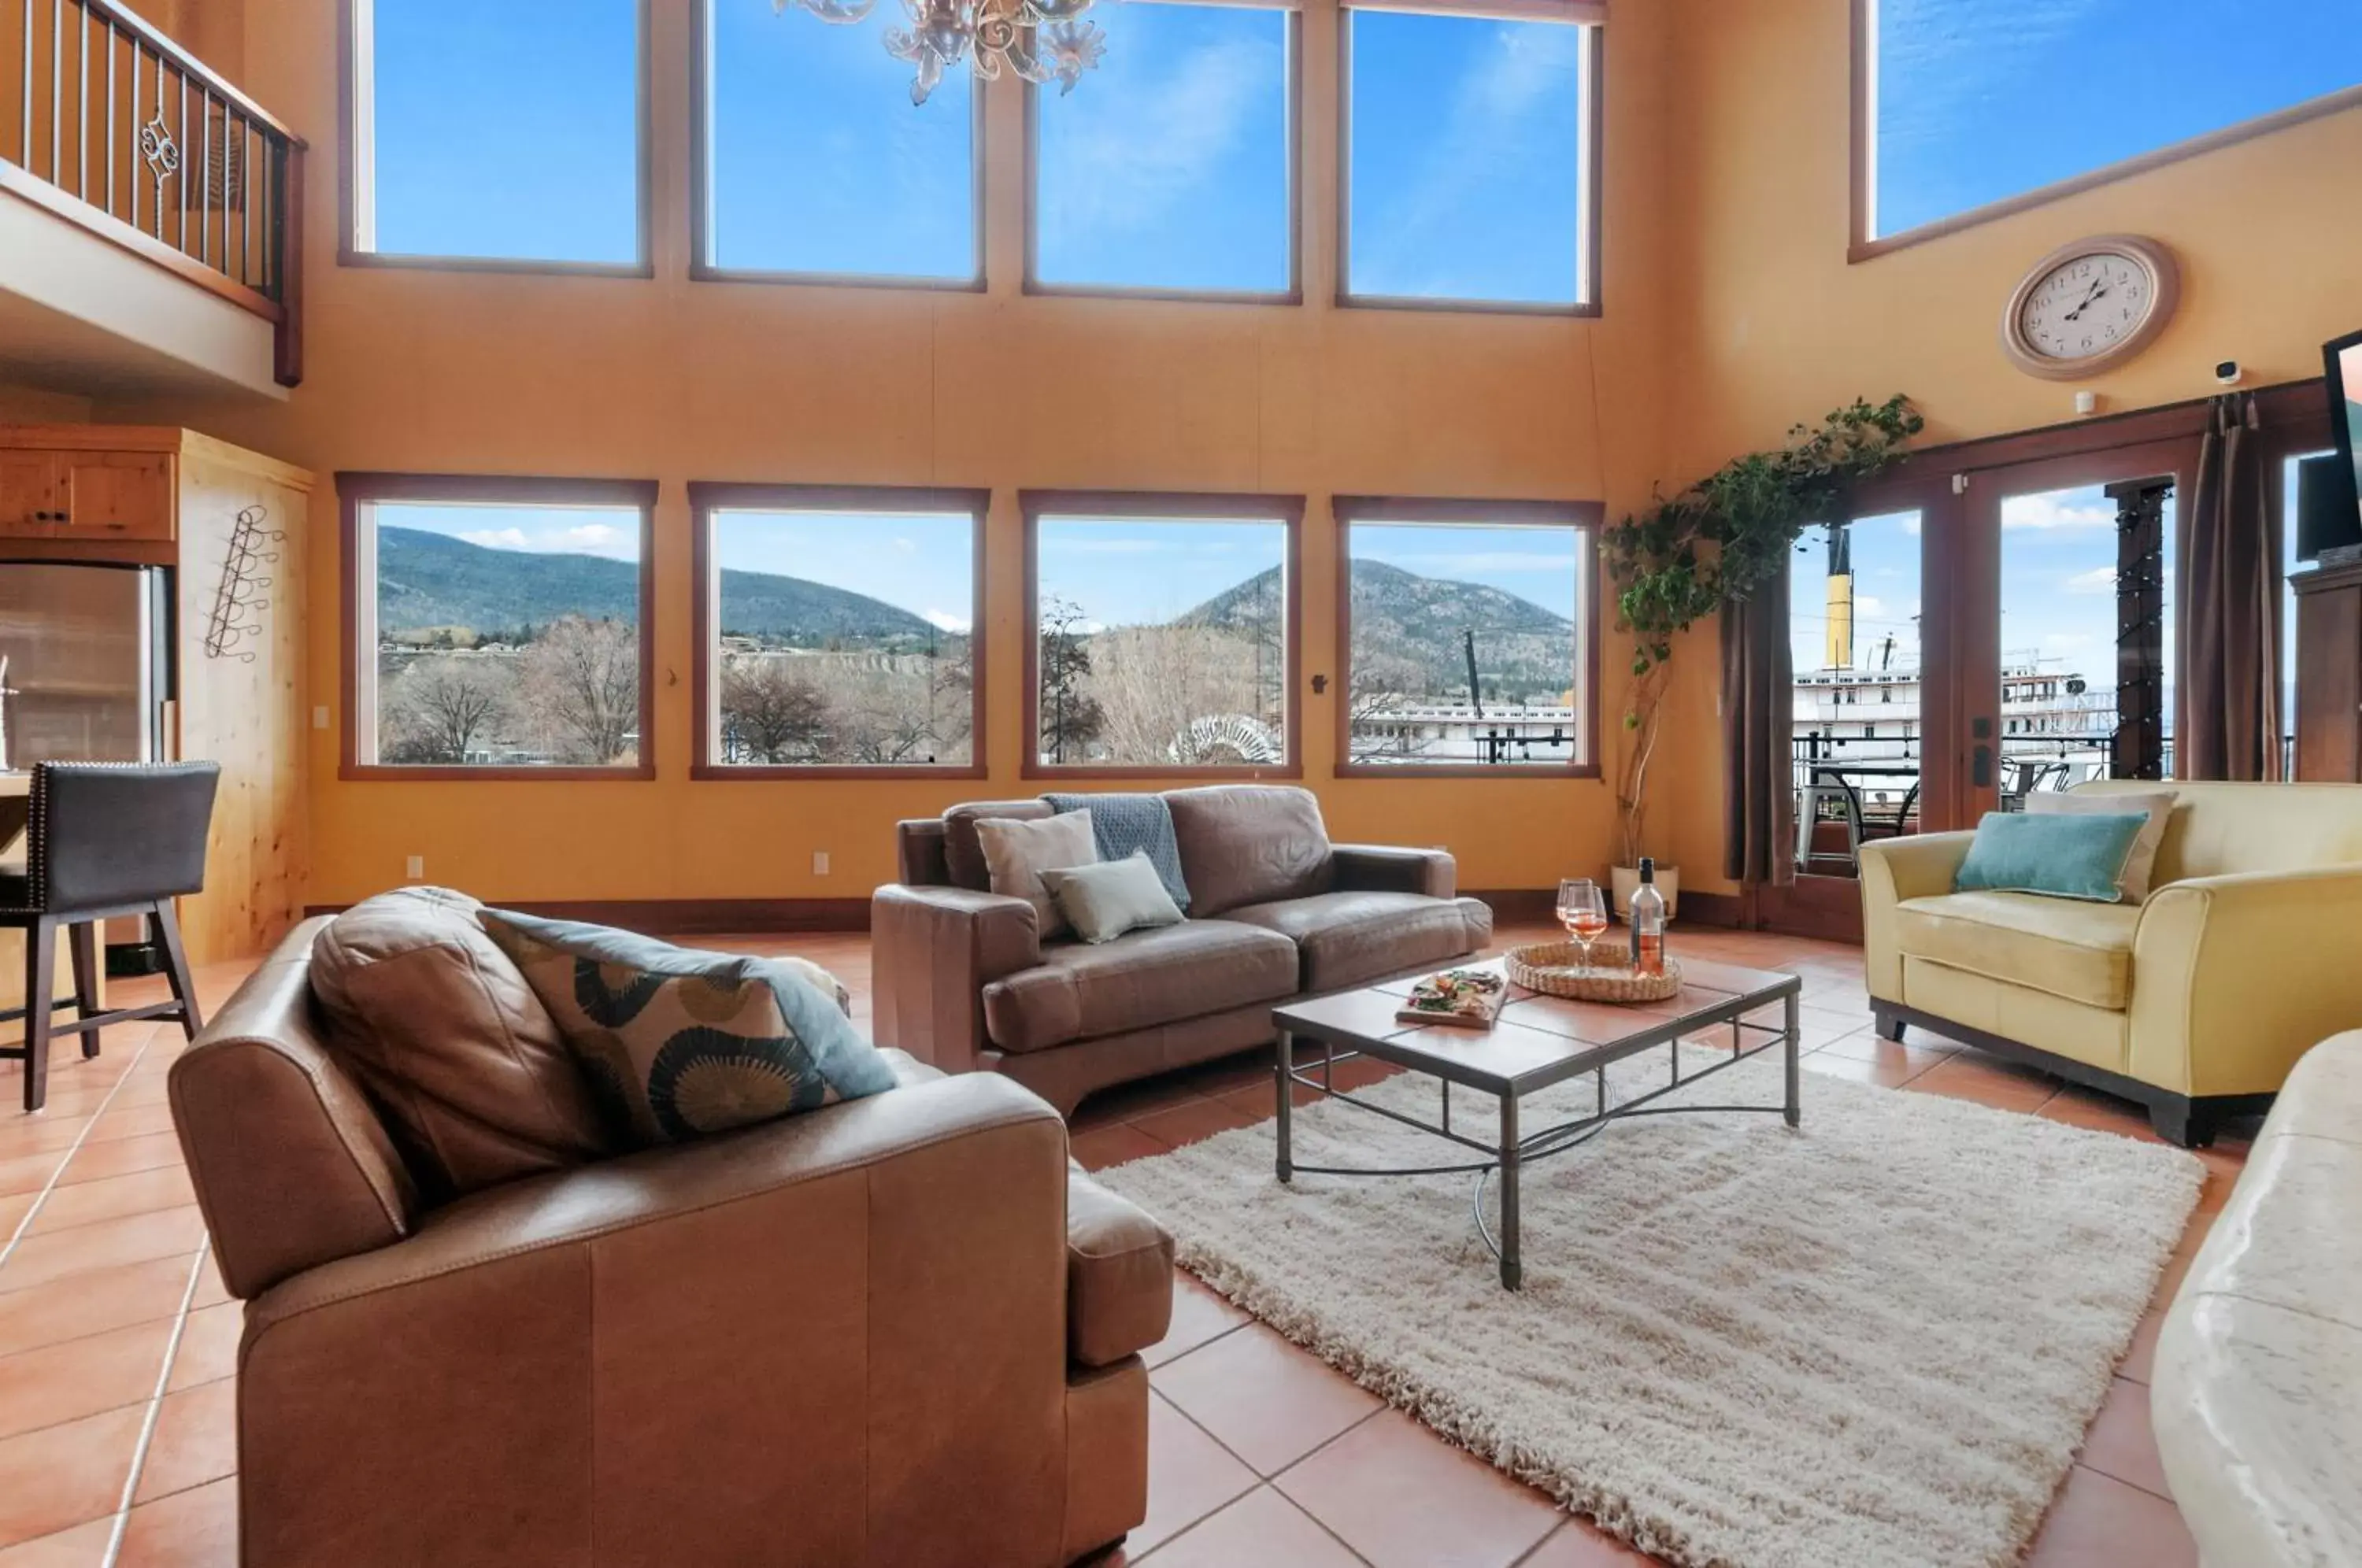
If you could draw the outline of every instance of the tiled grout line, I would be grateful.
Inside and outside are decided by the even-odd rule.
[[[209,1234],[192,1255],[189,1277],[134,1449],[101,1568],[113,1568],[118,1559],[138,1486],[160,1415],[160,1410],[210,1245]]]
[[[1155,1390],[1152,1379],[1152,1392],[1163,1398],[1168,1407],[1254,1477],[1254,1485],[1238,1495],[1213,1507],[1142,1555],[1144,1562],[1254,1492],[1267,1487],[1278,1492],[1277,1480],[1363,1424],[1393,1408],[1383,1402],[1375,1408],[1356,1419],[1346,1427],[1267,1476],[1200,1422],[1177,1402]],[[1279,1496],[1328,1534],[1356,1561],[1366,1563],[1367,1560],[1334,1534],[1322,1520],[1287,1497],[1283,1490]],[[1249,1324],[1238,1324],[1164,1365],[1174,1365]]]
[[[61,1154],[50,1176],[5,1245],[0,1247],[0,1270],[4,1268],[54,1190],[61,1185],[61,1178],[75,1154],[80,1152],[102,1117],[128,1081],[152,1044],[156,1034],[151,1027],[72,1142]]]

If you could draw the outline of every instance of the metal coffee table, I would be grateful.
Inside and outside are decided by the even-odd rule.
[[[1420,973],[1276,1009],[1277,1178],[1286,1184],[1296,1173],[1372,1176],[1473,1174],[1474,1224],[1497,1261],[1504,1287],[1520,1288],[1519,1176],[1524,1165],[1571,1150],[1626,1117],[1688,1112],[1778,1111],[1792,1128],[1799,1123],[1798,976],[1683,958],[1684,987],[1672,999],[1639,1007],[1585,1003],[1511,987],[1498,1021],[1490,1031],[1405,1023],[1395,1017]],[[1293,1088],[1300,1086],[1479,1153],[1478,1161],[1391,1168],[1312,1166],[1293,1160]],[[1785,1091],[1782,1106],[1655,1105],[1664,1096],[1776,1046],[1785,1049]],[[1334,1088],[1333,1068],[1356,1057],[1368,1057],[1433,1077],[1440,1082],[1439,1121],[1429,1122]],[[1587,1073],[1596,1084],[1595,1112],[1526,1134],[1519,1131],[1523,1098]],[[1606,1068],[1616,1061],[1671,1044],[1669,1081],[1618,1105],[1608,1100]],[[1498,1132],[1489,1140],[1454,1129],[1451,1089],[1456,1085],[1498,1101]],[[1498,1235],[1485,1221],[1485,1187],[1497,1175],[1500,1192]],[[1318,1044],[1321,1053],[1311,1071],[1297,1065],[1297,1042]],[[1702,1032],[1727,1026],[1729,1047],[1697,1041]],[[1685,1041],[1693,1071],[1683,1073]],[[1779,1022],[1759,1016],[1776,1006]],[[1467,967],[1501,968],[1497,960]]]

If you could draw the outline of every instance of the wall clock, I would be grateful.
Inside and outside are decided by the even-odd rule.
[[[2131,235],[2103,235],[2070,241],[2038,260],[2016,286],[2005,306],[2001,331],[2004,350],[2016,367],[2035,376],[2060,381],[2086,379],[2125,363],[2144,350],[2168,325],[2179,297],[2179,270],[2171,253],[2155,241]]]

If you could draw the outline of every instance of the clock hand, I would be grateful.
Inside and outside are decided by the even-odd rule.
[[[2107,296],[2110,291],[2103,285],[2094,285],[2093,291],[2073,310],[2068,313],[2063,319],[2069,321],[2077,320],[2092,304]]]

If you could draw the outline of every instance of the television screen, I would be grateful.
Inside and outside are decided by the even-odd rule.
[[[2327,385],[2342,475],[2352,481],[2353,488],[2345,492],[2357,530],[2362,530],[2362,332],[2326,344],[2324,351]]]

